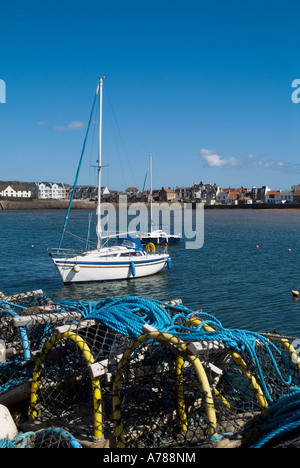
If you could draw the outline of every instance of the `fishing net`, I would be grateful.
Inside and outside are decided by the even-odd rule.
[[[62,429],[58,428],[49,428],[35,432],[19,433],[11,440],[8,438],[0,440],[0,448],[45,448],[82,448],[78,441],[73,437],[73,435]]]
[[[110,376],[109,372],[114,372],[117,357],[126,347],[126,337],[120,336],[100,324],[86,324],[82,323],[77,328],[71,327],[62,333],[58,333],[48,342],[36,364],[33,379],[33,397],[31,403],[31,413],[35,420],[50,425],[60,426],[68,429],[87,443],[92,442],[104,436],[107,440],[113,432],[113,421],[111,412],[112,400]]]
[[[258,356],[262,364],[259,372],[256,364],[250,360],[247,352],[237,353],[220,342],[212,344],[200,343],[200,353],[196,356],[193,352],[196,347],[194,343],[177,343],[176,338],[163,334],[151,334],[147,338],[147,344],[140,345],[131,360],[123,358],[115,383],[114,391],[118,401],[115,405],[115,418],[118,423],[118,443],[120,447],[179,447],[208,446],[213,442],[224,441],[224,438],[234,441],[238,445],[242,445],[248,423],[261,415],[268,405],[269,393],[274,401],[289,391],[288,385],[281,378],[287,374],[284,361],[282,365],[282,376],[276,376],[277,372],[272,372],[271,361],[262,345]],[[299,384],[299,372],[295,367],[291,381]],[[265,380],[260,375],[269,375]],[[156,355],[156,366],[152,361]],[[280,371],[280,363],[276,364]]]
[[[239,330],[224,330],[217,321],[208,320],[205,314],[194,314],[178,313],[178,307],[165,304],[164,309],[170,319],[166,327],[167,331],[158,331],[153,325],[158,319],[145,320],[144,310],[137,308],[138,322],[142,316],[144,323],[141,333],[134,335],[130,329],[127,334],[118,332],[119,325],[110,317],[110,326],[104,323],[108,319],[93,310],[89,317],[75,325],[64,327],[63,332],[52,337],[36,366],[33,382],[35,399],[31,408],[34,418],[67,428],[86,441],[113,444],[126,448],[181,447],[205,446],[216,443],[224,443],[224,439],[242,446],[249,423],[262,415],[268,407],[290,391],[291,387],[299,385],[299,362],[289,341],[277,335],[265,336]]]
[[[23,380],[30,379],[31,387],[30,418],[34,426],[57,427],[72,434],[81,445],[89,447],[150,448],[209,447],[213,446],[250,447],[258,443],[261,435],[268,430],[266,420],[272,408],[300,387],[299,376],[300,362],[290,339],[276,334],[261,334],[239,329],[225,329],[216,318],[200,311],[195,312],[185,308],[180,301],[168,302],[152,301],[134,297],[128,297],[97,302],[61,302],[53,305],[55,309],[30,316],[30,338],[42,326],[42,333],[36,341],[29,339],[30,349],[39,348],[30,376],[26,373],[20,376]],[[298,446],[297,428],[289,440],[292,431],[283,434],[286,440],[274,442]],[[8,374],[14,370],[10,361],[3,363],[0,374],[3,380],[6,366]]]
[[[2,292],[0,299],[0,402],[5,404],[9,402],[17,403],[19,398],[23,399],[25,395],[29,398],[30,392],[30,383],[34,367],[34,360],[44,345],[54,332],[55,326],[82,318],[80,313],[66,310],[54,304],[46,298],[41,290],[29,292],[9,296],[5,296]]]
[[[11,296],[6,296],[0,292],[0,398],[9,391],[29,381],[33,368],[33,364],[30,360],[31,353],[30,346],[38,350],[41,344],[40,333],[38,340],[34,340],[30,335],[30,331],[23,327],[19,328],[14,326],[13,321],[16,317],[19,317],[27,313],[28,308],[34,309],[45,303],[45,300],[42,291],[32,291],[34,292],[22,293]],[[29,387],[27,387],[27,392],[29,391]],[[33,342],[30,344],[31,338]]]

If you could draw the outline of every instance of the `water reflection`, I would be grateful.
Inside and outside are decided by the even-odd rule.
[[[163,271],[157,275],[135,279],[129,279],[117,281],[110,281],[99,283],[72,284],[60,286],[62,287],[56,291],[52,299],[56,301],[65,300],[77,300],[100,301],[108,297],[117,298],[117,297],[134,296],[162,300],[162,298],[167,299],[168,293],[168,271]]]

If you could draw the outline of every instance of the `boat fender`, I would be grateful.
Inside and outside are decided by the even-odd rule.
[[[74,265],[73,269],[75,273],[79,273],[80,271],[80,267],[77,263],[76,265]]]
[[[132,262],[134,261],[130,262],[130,264],[132,276],[135,276],[136,274],[136,270],[134,262]]]
[[[8,437],[9,440],[13,440],[18,434],[18,432],[17,428],[8,408],[2,405],[0,405],[0,439],[4,439]]]
[[[151,249],[152,254],[153,253],[155,253],[155,245],[152,243],[148,243],[146,246],[146,251],[149,253]]]
[[[171,269],[171,261],[169,257],[167,260],[167,265],[168,269]]]

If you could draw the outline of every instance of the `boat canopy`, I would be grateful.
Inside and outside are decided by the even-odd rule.
[[[138,237],[134,237],[134,238],[128,235],[126,238],[120,239],[120,237],[117,241],[118,245],[121,245],[126,247],[131,248],[137,251],[143,251],[143,247],[141,242],[139,238]]]

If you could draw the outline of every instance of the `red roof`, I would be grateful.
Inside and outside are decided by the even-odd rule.
[[[176,193],[174,191],[168,188],[169,189],[163,188],[164,191],[168,193]]]
[[[228,200],[234,200],[238,199],[239,195],[239,193],[237,192],[230,192],[228,195]]]
[[[266,193],[266,196],[273,195],[279,195],[280,193],[280,191],[270,191]]]

